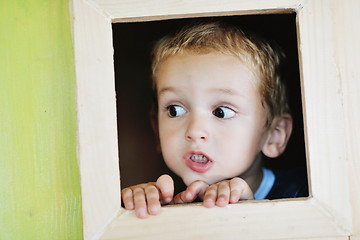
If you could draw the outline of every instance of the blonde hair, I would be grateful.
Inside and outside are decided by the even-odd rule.
[[[153,51],[152,68],[153,88],[156,89],[156,75],[159,68],[166,59],[177,54],[181,54],[187,52],[198,54],[204,54],[214,51],[224,54],[238,57],[240,61],[248,67],[259,80],[259,92],[263,106],[267,109],[267,117],[265,127],[269,127],[274,119],[279,116],[290,111],[288,105],[284,83],[282,81],[279,70],[281,59],[285,56],[282,52],[274,48],[268,43],[254,36],[247,35],[237,27],[229,26],[219,22],[213,22],[199,24],[184,28],[174,35],[165,37],[158,41]]]

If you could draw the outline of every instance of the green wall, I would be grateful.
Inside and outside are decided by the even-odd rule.
[[[76,134],[77,128],[76,119],[75,80],[74,61],[68,0],[0,0],[0,187],[0,240],[19,239],[82,239],[82,231],[80,179],[76,151]]]

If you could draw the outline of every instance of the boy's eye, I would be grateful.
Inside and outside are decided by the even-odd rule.
[[[182,107],[178,105],[171,105],[167,107],[168,115],[171,117],[178,117],[184,115],[186,112],[186,110]]]
[[[233,110],[227,107],[217,107],[213,112],[212,111],[213,115],[219,118],[230,118],[234,116],[235,116],[236,112]]]

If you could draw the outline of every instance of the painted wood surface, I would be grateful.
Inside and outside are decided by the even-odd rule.
[[[113,114],[111,99],[114,90],[108,88],[114,81],[107,63],[111,57],[111,52],[106,44],[110,42],[109,26],[110,22],[125,21],[145,21],[181,17],[259,13],[282,12],[291,8],[298,13],[299,47],[302,74],[308,157],[312,194],[311,198],[295,201],[281,201],[257,203],[249,202],[230,206],[225,209],[206,209],[201,206],[192,205],[169,207],[164,208],[161,215],[144,220],[135,219],[133,212],[121,209],[116,217],[103,234],[102,239],[157,238],[191,239],[204,236],[205,239],[240,236],[245,239],[359,239],[360,234],[359,215],[360,208],[359,175],[359,134],[356,130],[360,121],[359,105],[359,56],[353,53],[359,49],[358,44],[360,36],[357,24],[359,17],[355,9],[359,9],[359,1],[355,0],[319,0],[239,1],[225,0],[220,6],[216,0],[198,1],[169,1],[165,4],[161,4],[156,0],[139,1],[89,0],[73,0],[81,6],[74,11],[82,17],[81,21],[93,21],[90,27],[75,29],[79,42],[75,44],[77,55],[85,61],[77,63],[77,81],[81,83],[83,89],[93,89],[92,83],[97,84],[99,77],[107,87],[100,89],[106,93],[107,101],[97,95],[100,101],[109,102],[109,117]],[[80,171],[87,176],[81,184],[89,191],[85,195],[84,204],[99,206],[95,212],[92,208],[84,210],[85,221],[93,224],[83,227],[88,234],[85,239],[97,239],[104,226],[108,223],[108,216],[115,214],[116,206],[111,208],[103,205],[105,195],[111,203],[118,201],[119,189],[115,187],[110,192],[106,191],[99,201],[91,197],[97,192],[91,192],[92,183],[105,174],[110,177],[96,183],[96,189],[106,189],[110,186],[117,186],[114,181],[115,171],[107,172],[105,167],[96,168],[97,164],[94,160],[89,161],[85,154],[80,154],[80,161],[85,166]],[[115,165],[114,159],[117,149],[113,146],[106,149],[96,149],[96,144],[91,150],[102,157],[102,163],[107,166]],[[85,119],[99,118],[91,99],[79,97],[77,101],[84,100],[89,107],[83,107]],[[79,131],[83,141],[92,144],[96,143],[93,137]],[[91,61],[93,68],[84,68],[89,51],[97,61]],[[92,131],[100,133],[103,126],[110,127],[104,123],[100,125],[84,125],[95,127]],[[78,102],[79,107],[84,106],[82,102]],[[79,126],[83,124],[80,119]]]
[[[74,60],[72,43],[68,0],[43,1],[39,0],[7,1],[0,1],[0,185],[0,239],[82,239],[81,195],[76,145],[77,140],[76,135],[77,128],[76,117]]]
[[[202,239],[206,240],[229,239],[242,239],[246,240],[251,239],[270,239],[274,240],[283,239],[304,239],[308,238],[321,239],[331,236],[337,236],[333,238],[346,239],[348,233],[342,231],[334,220],[328,217],[328,213],[322,209],[314,199],[304,201],[268,201],[264,200],[256,201],[248,201],[230,205],[224,208],[215,207],[213,208],[206,208],[199,204],[194,204],[174,205],[162,208],[160,215],[150,217],[146,219],[140,219],[135,216],[134,211],[124,210],[119,215],[108,227],[101,239],[103,240],[132,239],[171,239],[175,240],[190,239]]]
[[[288,12],[302,4],[304,0],[274,0],[270,1],[266,0],[253,0],[249,1],[245,0],[238,1],[228,0],[217,1],[199,0],[194,1],[192,0],[174,1],[152,0],[142,1],[122,0],[121,3],[117,0],[92,0],[97,9],[104,13],[105,15],[111,17],[116,22],[141,21],[145,21],[165,19],[178,18],[186,15],[186,17],[217,16],[244,14],[269,13],[281,13]]]
[[[303,97],[305,111],[304,114],[305,118],[308,154],[307,159],[309,164],[312,194],[322,205],[325,209],[329,209],[335,221],[339,222],[346,228],[351,225],[351,208],[349,204],[345,204],[350,200],[347,156],[346,143],[346,132],[344,123],[346,119],[344,114],[343,95],[341,91],[342,87],[342,79],[338,74],[339,69],[337,65],[335,56],[336,46],[334,39],[338,33],[331,22],[340,17],[337,13],[332,11],[335,1],[323,0],[317,1],[308,1],[298,13],[299,19],[298,29],[299,39],[299,48],[301,59],[301,67],[303,82]],[[334,192],[338,197],[334,198]]]
[[[356,0],[350,0],[346,1],[336,1],[331,11],[339,16],[334,22],[334,28],[337,33],[334,38],[336,43],[335,52],[335,58],[339,68],[338,73],[342,80],[342,93],[344,97],[345,112],[344,113],[346,121],[344,122],[347,132],[346,144],[348,152],[347,160],[349,163],[349,173],[350,203],[352,207],[352,233],[351,240],[360,240],[360,156],[360,133],[359,129],[360,121],[360,57],[360,29],[358,25],[360,18],[358,11],[360,8],[360,1]]]
[[[98,239],[101,235],[103,230],[116,215],[121,206],[120,195],[120,181],[117,136],[116,105],[113,58],[112,32],[110,19],[104,16],[85,1],[75,0],[73,6],[73,21],[77,87],[78,129],[78,153],[80,165],[83,215],[84,239]]]

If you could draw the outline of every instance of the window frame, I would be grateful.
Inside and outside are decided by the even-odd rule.
[[[131,238],[151,239],[155,236],[174,239],[201,237],[208,239],[217,239],[221,237],[252,239],[326,239],[347,239],[354,232],[353,217],[354,202],[360,199],[358,192],[355,200],[351,200],[349,169],[352,163],[349,159],[349,155],[353,154],[349,141],[350,135],[348,127],[344,123],[348,122],[350,101],[344,97],[344,80],[340,77],[336,55],[338,47],[334,41],[335,31],[331,24],[334,5],[325,0],[312,1],[308,0],[278,0],[274,1],[252,0],[228,0],[219,2],[215,0],[182,1],[172,0],[162,1],[158,0],[128,1],[102,0],[73,0],[71,4],[73,27],[77,88],[78,132],[78,154],[81,176],[83,223],[84,239],[122,239]],[[297,21],[299,52],[308,172],[311,189],[311,197],[291,200],[259,201],[247,201],[221,208],[206,209],[200,204],[190,204],[164,207],[160,215],[143,220],[137,219],[132,212],[121,208],[120,187],[120,177],[118,157],[115,84],[113,61],[112,22],[130,22],[208,16],[282,13],[297,12]]]

